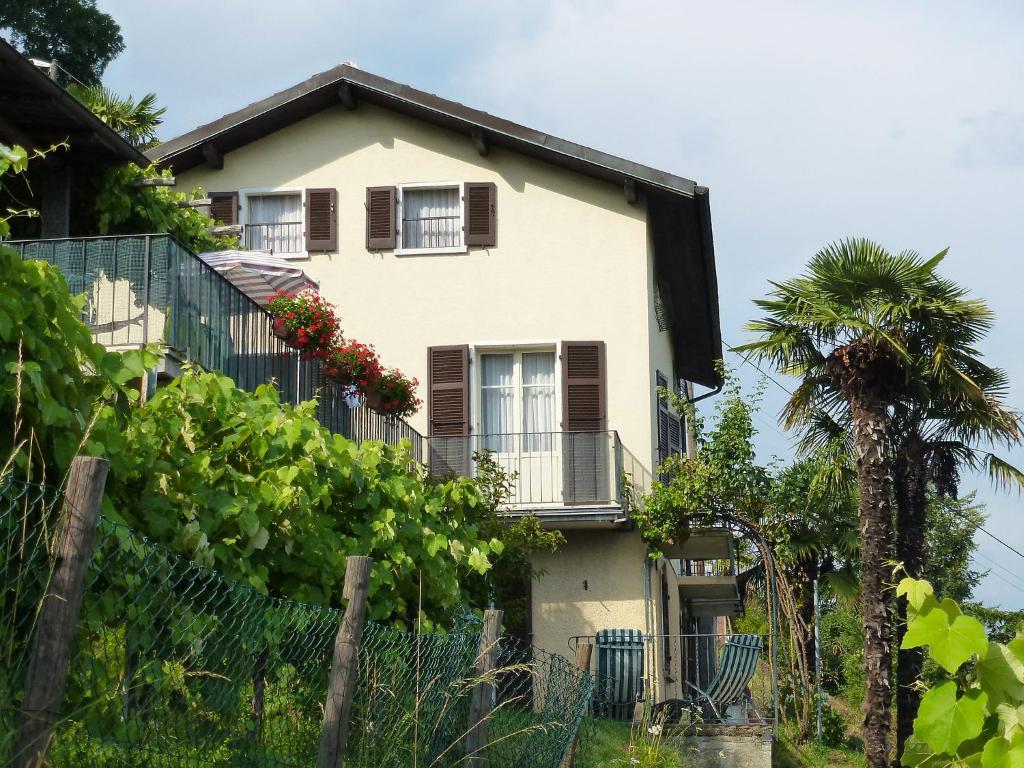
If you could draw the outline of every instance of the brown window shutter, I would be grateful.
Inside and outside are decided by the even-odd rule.
[[[562,341],[563,416],[562,429],[567,432],[586,431],[602,431],[606,429],[605,345],[603,341]]]
[[[470,442],[469,397],[469,345],[429,347],[428,352],[428,411],[429,459],[430,473],[435,476],[459,475],[466,477],[469,473]]]
[[[490,182],[482,183],[472,183],[467,182],[464,186],[465,201],[465,245],[470,246],[496,246],[496,185]]]
[[[657,398],[658,424],[657,442],[658,464],[664,461],[670,454],[670,422],[672,418],[666,399],[659,394]],[[667,379],[661,371],[656,372],[656,386],[662,388],[667,388],[668,384]]]
[[[305,250],[310,251],[337,251],[337,190],[332,188],[315,188],[305,190]]]
[[[606,430],[605,343],[600,341],[562,342],[562,401],[563,405],[562,438],[562,494],[565,505],[582,505],[612,502],[610,470],[611,448]]]
[[[668,451],[669,455],[678,456],[684,455],[683,438],[683,421],[679,416],[672,415],[669,420],[669,428]]]
[[[367,188],[366,202],[367,218],[367,248],[371,250],[393,250],[396,246],[396,223],[395,219],[396,191],[395,186]]]
[[[209,193],[209,197],[211,201],[210,210],[210,216],[215,220],[225,225],[229,226],[238,225],[238,219],[239,201],[238,191],[232,192],[223,192]]]

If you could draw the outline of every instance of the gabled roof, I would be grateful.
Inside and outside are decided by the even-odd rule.
[[[0,38],[0,141],[43,150],[54,144],[67,140],[70,147],[68,153],[62,153],[63,158],[106,164],[118,164],[130,162],[147,165],[147,158],[102,121],[95,114],[5,41]]]
[[[362,99],[478,138],[483,144],[509,148],[585,174],[620,183],[630,180],[692,197],[696,186],[693,181],[550,135],[364,71],[348,64],[343,64],[168,141],[147,152],[148,156],[180,172],[204,162],[203,144],[212,143],[221,155],[330,106]]]
[[[352,110],[363,100],[466,135],[484,155],[493,147],[505,148],[595,178],[622,186],[628,198],[646,194],[650,213],[657,276],[672,335],[676,369],[680,377],[712,387],[720,381],[713,362],[722,356],[716,275],[707,188],[698,186],[694,181],[556,137],[367,72],[345,63],[168,141],[146,152],[147,156],[179,173],[203,164],[219,167],[222,155],[339,103]]]

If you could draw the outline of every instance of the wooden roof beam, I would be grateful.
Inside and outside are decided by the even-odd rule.
[[[354,111],[358,107],[356,94],[350,83],[346,82],[341,82],[338,86],[337,91],[339,100],[344,107],[350,111]]]
[[[471,139],[481,157],[489,155],[489,142],[486,134],[482,128],[478,126],[474,126],[471,130]]]
[[[201,150],[205,165],[210,168],[216,170],[222,170],[224,164],[223,159],[223,155],[213,142],[207,142],[202,145]]]

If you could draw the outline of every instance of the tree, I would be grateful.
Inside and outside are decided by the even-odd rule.
[[[87,85],[98,84],[107,65],[123,51],[125,46],[119,26],[112,17],[97,8],[95,0],[7,0],[0,12],[0,30],[5,31],[16,47],[27,55],[54,60],[76,79]]]
[[[895,555],[909,575],[918,579],[925,574],[928,558],[929,509],[935,502],[931,494],[955,498],[961,468],[985,469],[998,488],[1022,480],[1024,475],[1010,464],[980,446],[997,443],[1010,447],[1020,442],[1019,414],[1003,404],[1008,385],[1005,373],[982,362],[976,347],[992,324],[992,314],[983,301],[969,298],[966,291],[951,281],[935,275],[933,295],[944,297],[954,321],[935,324],[920,317],[906,318],[901,332],[907,352],[903,390],[893,404],[890,421],[895,512]],[[916,683],[923,670],[923,653],[918,647],[898,650],[897,679],[897,754],[901,754],[910,734],[921,696]],[[803,422],[802,450],[814,449],[847,439],[852,419],[846,401],[827,401],[834,411],[828,413],[814,401],[806,400],[796,405],[807,410],[799,417]],[[897,645],[901,644],[906,625],[906,599],[897,600],[896,633]],[[935,366],[935,359],[942,360],[946,365]]]
[[[136,102],[131,96],[121,97],[99,84],[85,86],[74,83],[68,86],[68,91],[92,111],[106,124],[128,142],[140,150],[144,150],[158,143],[156,131],[167,108],[157,106],[155,93],[148,93]]]
[[[926,326],[936,338],[955,336],[970,305],[949,281],[940,280],[935,271],[946,252],[927,260],[910,251],[894,255],[867,239],[851,239],[826,246],[812,258],[804,276],[777,284],[768,298],[755,302],[767,315],[747,325],[760,338],[739,348],[773,364],[779,371],[802,380],[782,413],[786,427],[805,427],[818,411],[829,413],[848,408],[858,488],[862,623],[864,628],[866,687],[862,732],[868,767],[883,768],[889,761],[892,660],[890,606],[886,564],[892,557],[892,436],[891,411],[903,400],[922,362],[913,356],[911,329]],[[962,375],[955,357],[936,347],[926,362],[935,378],[949,382]]]
[[[1003,459],[979,446],[998,442],[1008,447],[1020,443],[1019,415],[1003,403],[1006,387],[1006,374],[980,363],[973,345],[988,326],[990,313],[979,301],[963,315],[957,337],[935,338],[925,326],[914,329],[918,349],[914,353],[917,360],[928,360],[930,350],[940,349],[951,357],[955,356],[961,376],[950,382],[932,376],[928,368],[914,377],[925,384],[918,396],[908,398],[894,411],[894,478],[896,509],[896,556],[910,577],[921,578],[934,570],[929,567],[928,509],[940,506],[943,498],[956,499],[961,468],[985,469],[998,488],[1014,483],[1024,486],[1024,474]],[[921,648],[901,648],[907,621],[907,601],[901,598],[897,604],[897,641],[900,646],[897,668],[897,755],[901,755],[910,736],[922,697],[916,682],[923,671],[924,655]],[[938,498],[929,504],[930,487]],[[953,599],[964,600],[968,595],[952,594]]]

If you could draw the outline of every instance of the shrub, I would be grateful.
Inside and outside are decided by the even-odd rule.
[[[939,600],[933,593],[931,583],[906,577],[897,586],[897,594],[908,600],[908,624],[902,648],[926,647],[929,658],[945,671],[947,677],[924,693],[911,737],[900,760],[904,766],[972,765],[989,768],[1024,765],[1024,635],[1019,634],[1007,644],[989,641],[982,624],[975,618],[962,614],[957,604],[949,599]]]
[[[265,384],[252,393],[239,390],[229,378],[215,373],[188,372],[160,390],[136,412],[125,434],[125,447],[111,469],[112,514],[151,538],[266,593],[321,604],[337,604],[347,555],[370,555],[374,561],[370,587],[370,617],[376,619],[412,619],[416,614],[421,578],[423,606],[430,617],[443,617],[458,609],[464,596],[460,579],[489,570],[491,557],[504,549],[499,539],[483,537],[478,520],[482,497],[473,481],[455,478],[436,483],[413,461],[408,442],[396,448],[371,440],[358,445],[328,431],[313,418],[314,403],[282,404],[275,388]]]
[[[0,468],[12,459],[23,474],[60,484],[60,475],[78,452],[99,456],[119,448],[121,427],[131,400],[139,395],[126,384],[139,377],[156,361],[153,351],[109,352],[93,341],[91,333],[80,319],[85,298],[70,296],[65,280],[57,268],[40,261],[23,261],[14,250],[0,246],[0,272],[4,277],[4,288],[0,293],[0,420],[5,426],[0,432]]]

